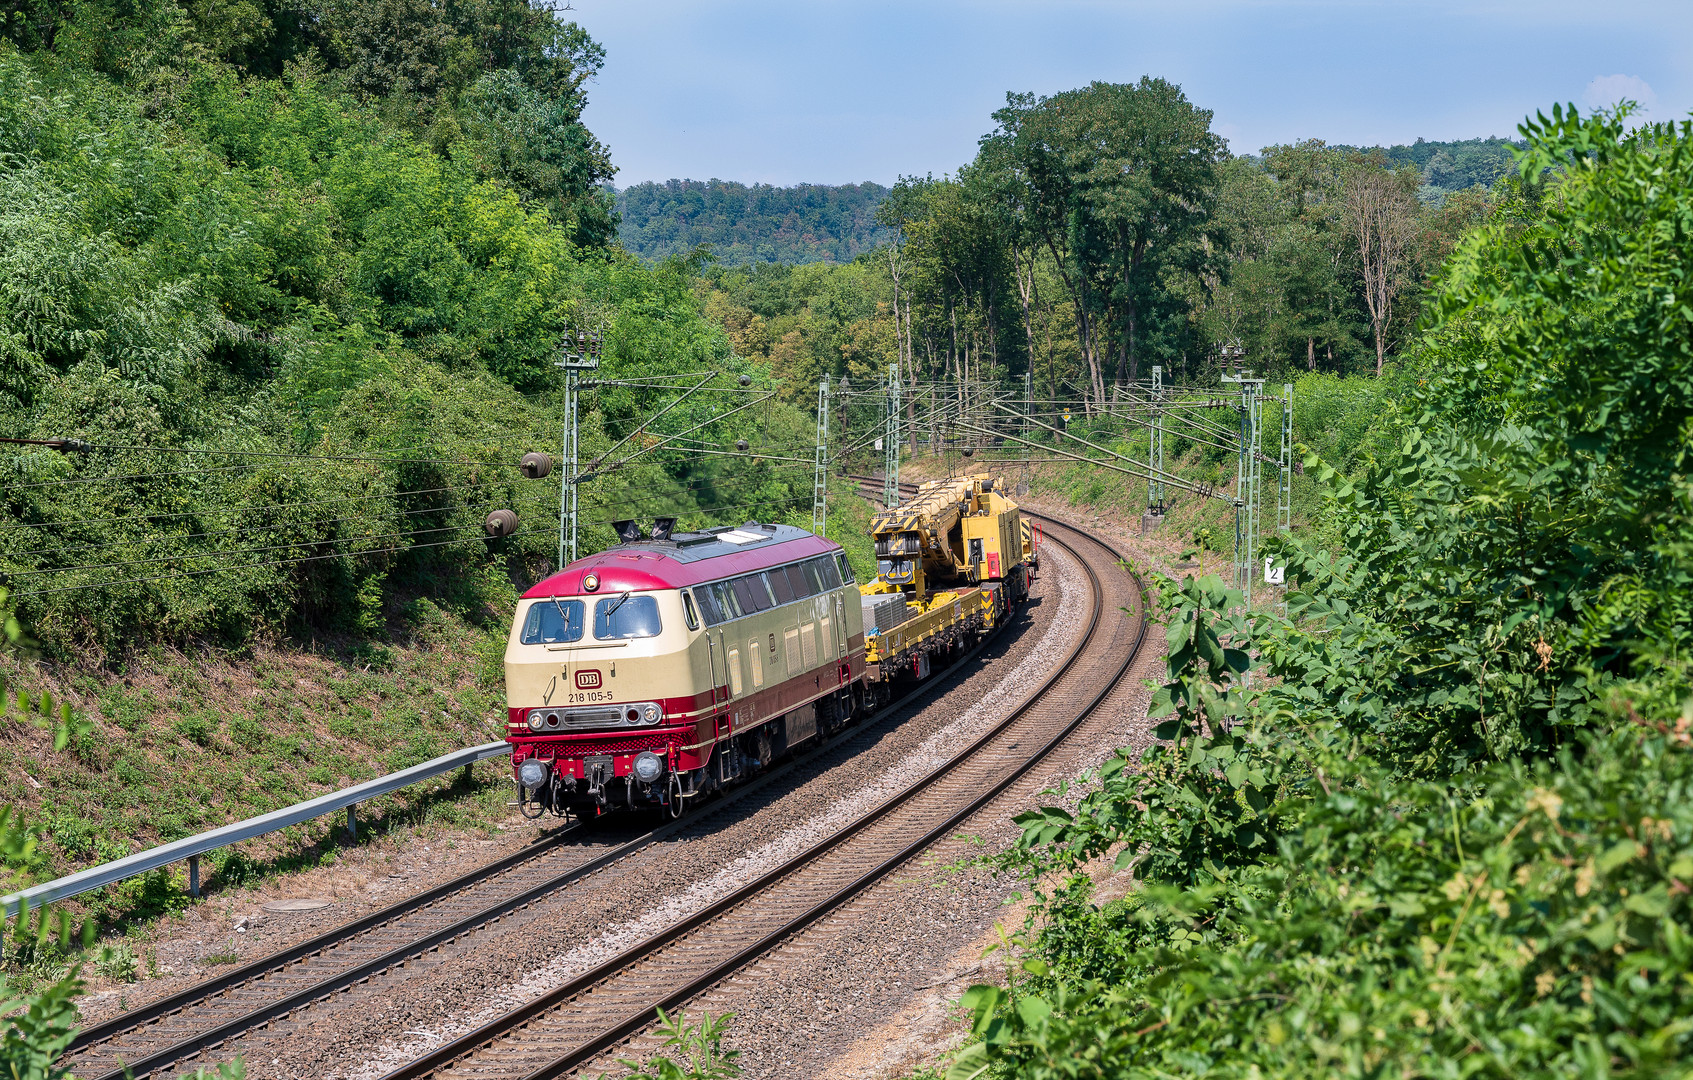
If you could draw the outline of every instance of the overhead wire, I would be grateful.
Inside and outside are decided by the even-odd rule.
[[[441,541],[354,552],[343,552],[269,561],[253,564],[220,567],[135,578],[122,578],[101,582],[26,591],[15,593],[17,597],[35,596],[108,587],[124,584],[136,584],[252,569],[257,569],[342,558],[414,551],[491,539],[483,536],[473,536],[447,541]]]
[[[679,512],[677,516],[682,517],[695,513],[710,513],[725,512],[763,506],[788,506],[809,503],[812,499],[811,494],[783,499],[757,500],[736,504],[732,504],[710,507],[695,508]],[[623,518],[606,518],[602,519],[589,519],[590,524],[608,524]]]
[[[69,566],[5,572],[2,576],[9,578],[33,577],[53,573],[63,573],[81,570],[151,565],[159,563],[231,555],[244,555],[316,545],[354,543],[363,541],[389,539],[404,536],[482,527],[481,522],[457,526],[449,526],[420,530],[404,530],[387,533],[339,537],[323,537],[298,540],[280,544],[252,546],[197,552],[188,552],[142,559],[82,564]],[[523,505],[520,499],[515,505]],[[355,555],[363,552],[347,553]]]
[[[25,556],[130,544],[146,544],[197,539],[276,529],[320,527],[358,519],[354,514],[335,518],[277,522],[192,533],[168,533],[150,537],[127,538],[15,551],[0,550],[0,559],[15,559]],[[497,505],[508,500],[501,499],[478,503],[450,503],[439,506],[371,515],[378,518],[407,517],[454,510],[471,510]]]
[[[346,502],[359,502],[468,489],[506,481],[487,480],[432,488],[402,490],[361,496],[339,496],[318,500],[251,506],[210,507],[187,511],[160,513],[145,511],[115,517],[99,518],[63,519],[41,522],[14,523],[0,526],[0,532],[22,529],[45,528],[56,526],[108,525],[141,519],[168,520],[214,514],[240,513],[303,508]]]
[[[401,458],[373,455],[320,455],[267,451],[250,451],[216,448],[172,447],[168,446],[91,443],[85,443],[89,450],[107,450],[191,454],[200,454],[308,461],[349,462],[372,462],[386,464],[442,464],[475,465],[504,468],[520,468],[520,462],[445,458]]]

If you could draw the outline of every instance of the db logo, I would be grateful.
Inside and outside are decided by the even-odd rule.
[[[578,689],[586,690],[599,688],[602,683],[601,671],[594,669],[585,669],[578,671],[575,675],[575,684]]]

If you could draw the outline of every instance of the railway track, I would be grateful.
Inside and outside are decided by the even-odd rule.
[[[1046,680],[1005,718],[925,778],[824,840],[709,905],[552,990],[388,1074],[385,1080],[415,1080],[422,1077],[542,1080],[570,1075],[610,1048],[653,1024],[658,1009],[672,1010],[742,968],[885,877],[997,799],[1084,723],[1129,670],[1145,638],[1142,584],[1120,568],[1121,554],[1086,534],[1049,519],[1047,538],[1074,553],[1092,592],[1087,625],[1076,645]]]
[[[534,846],[332,930],[84,1030],[70,1046],[62,1063],[86,1080],[107,1080],[170,1074],[198,1056],[254,1030],[398,969],[556,894],[682,830],[692,828],[891,718],[939,693],[974,654],[974,650],[940,678],[886,707],[877,719],[849,728],[845,733],[685,817],[618,844],[594,844],[580,827],[566,827]]]

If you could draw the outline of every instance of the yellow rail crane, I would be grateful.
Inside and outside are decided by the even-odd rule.
[[[1026,598],[1035,567],[1039,534],[987,473],[927,481],[908,502],[875,515],[870,523],[880,570],[875,582],[860,585],[865,619],[866,659],[879,690],[886,694],[888,684],[899,677],[926,678],[933,668],[999,625],[1012,607]]]

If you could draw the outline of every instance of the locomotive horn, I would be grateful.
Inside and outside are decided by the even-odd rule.
[[[655,519],[651,529],[651,539],[655,541],[665,541],[669,540],[674,529],[677,519],[673,517],[660,517]]]
[[[639,525],[632,519],[620,519],[612,522],[614,530],[623,543],[634,543],[642,540],[642,534]]]

